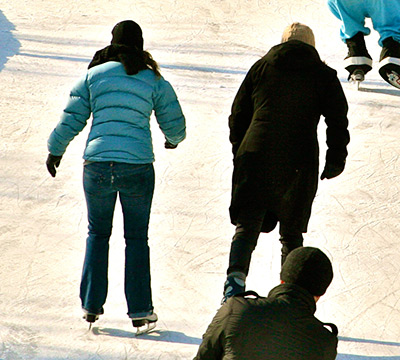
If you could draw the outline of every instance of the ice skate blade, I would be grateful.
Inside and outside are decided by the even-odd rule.
[[[365,75],[363,71],[359,69],[357,69],[351,74],[350,79],[349,77],[350,82],[354,82],[356,85],[357,90],[359,90],[360,87],[360,83],[365,80]]]
[[[147,323],[142,326],[138,327],[136,327],[136,331],[135,336],[138,336],[149,333],[156,327],[156,322],[150,322],[152,323]]]
[[[360,89],[360,85],[362,81],[363,80],[355,80],[351,78],[350,81],[350,82],[355,84],[356,89],[358,90]]]

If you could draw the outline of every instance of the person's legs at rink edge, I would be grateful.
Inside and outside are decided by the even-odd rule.
[[[345,42],[348,48],[348,53],[345,59],[345,68],[349,73],[349,79],[356,75],[358,80],[363,80],[366,73],[372,69],[372,58],[368,52],[365,43],[364,36],[369,35],[371,31],[368,27],[365,26],[365,18],[369,16],[365,5],[366,1],[342,0],[328,0],[328,6],[331,11],[342,23],[340,30],[340,36],[343,42]]]
[[[370,34],[370,29],[365,26],[365,17],[371,18],[374,29],[378,32],[380,37],[378,43],[382,48],[379,61],[379,72],[383,79],[394,86],[400,88],[400,1],[396,0],[375,1],[375,0],[356,1],[352,0],[328,0],[328,5],[333,14],[342,21],[342,25],[340,33],[341,38],[347,45],[349,49],[349,53],[345,60],[346,64],[345,67],[350,72],[349,79],[356,70],[360,69],[365,73],[371,69],[372,65],[372,61],[365,45],[364,36]]]
[[[400,1],[396,0],[385,0],[387,1],[370,2],[370,15],[374,28],[380,34],[379,44],[382,48],[379,61],[379,72],[383,79],[395,87],[400,88]]]

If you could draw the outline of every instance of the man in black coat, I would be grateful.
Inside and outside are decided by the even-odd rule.
[[[344,170],[349,138],[347,113],[348,107],[346,99],[335,71],[322,62],[314,46],[314,36],[311,28],[295,22],[284,31],[281,44],[275,46],[262,58],[253,65],[246,76],[234,100],[229,120],[230,136],[234,158],[232,193],[230,212],[231,222],[237,227],[231,246],[227,281],[224,287],[224,300],[235,294],[244,290],[252,253],[256,246],[260,232],[271,232],[280,223],[280,240],[282,244],[282,265],[289,252],[303,244],[303,235],[307,230],[312,204],[317,190],[319,166],[319,150],[317,136],[317,128],[321,115],[325,117],[327,128],[327,149],[325,166],[320,179],[330,179],[340,174]]]
[[[220,308],[203,336],[203,340],[194,360],[304,360],[335,360],[337,353],[337,329],[335,325],[320,322],[314,315],[319,297],[325,293],[333,277],[331,262],[320,249],[309,247],[300,247],[289,254],[282,268],[281,275],[282,284],[271,290],[267,298],[258,296],[255,292],[247,292],[233,296]]]

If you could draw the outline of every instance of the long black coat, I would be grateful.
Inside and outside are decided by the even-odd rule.
[[[239,295],[230,298],[218,311],[208,328],[194,360],[284,360],[335,360],[337,353],[337,329],[335,325],[321,323],[314,315],[317,306],[311,294],[299,286],[291,284],[282,284],[271,290],[267,298],[263,297],[252,298]]]
[[[315,48],[302,42],[294,40],[275,46],[261,59],[252,66],[245,78],[235,98],[229,119],[230,135],[234,157],[234,166],[232,196],[230,211],[232,224],[236,224],[240,212],[245,215],[266,212],[262,232],[270,232],[276,225],[277,221],[283,222],[297,233],[306,231],[311,212],[311,206],[317,190],[319,165],[319,150],[317,136],[317,125],[322,114],[327,125],[327,146],[326,163],[344,167],[349,139],[347,114],[348,108],[346,99],[335,71],[322,62]]]

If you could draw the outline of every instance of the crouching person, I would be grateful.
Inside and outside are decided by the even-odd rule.
[[[314,316],[317,301],[325,292],[332,280],[333,274],[331,262],[321,250],[311,247],[300,247],[290,253],[282,267],[281,274],[281,284],[270,291],[268,297],[262,297],[253,291],[248,291],[234,296],[227,300],[218,311],[204,335],[195,360],[217,359],[228,360],[256,360],[260,359],[277,360],[332,360],[336,358],[337,352],[337,327],[333,324],[322,323]]]

